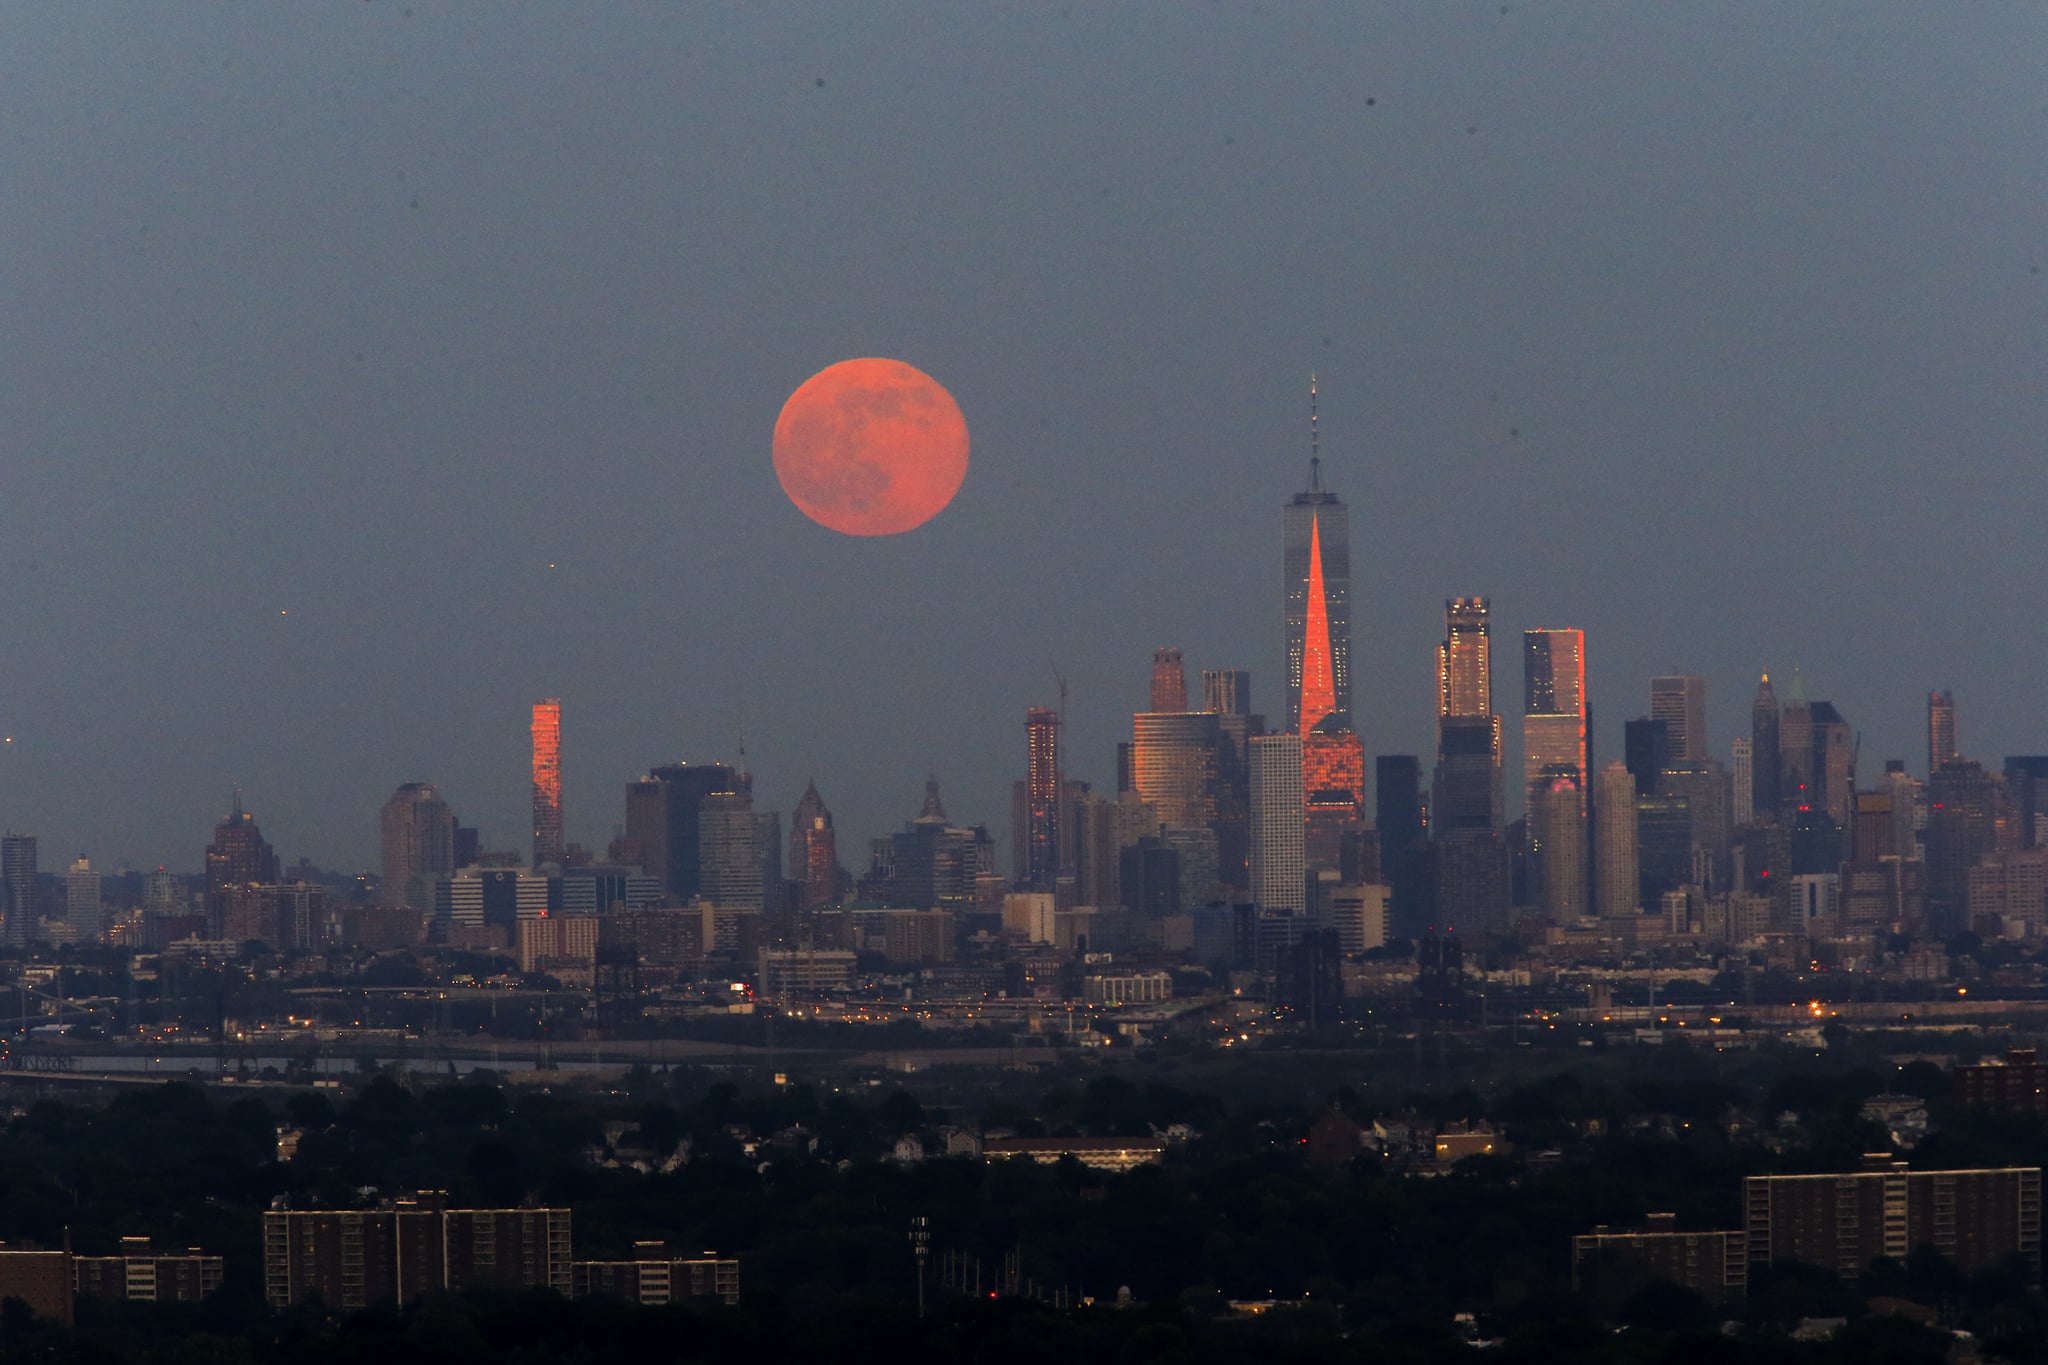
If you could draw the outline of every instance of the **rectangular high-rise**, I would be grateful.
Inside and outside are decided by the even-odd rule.
[[[26,944],[33,938],[36,918],[36,889],[38,856],[36,835],[10,833],[0,839],[0,889],[5,889],[6,939],[13,944]]]
[[[1490,603],[1484,596],[1447,598],[1445,605],[1445,639],[1438,647],[1438,696],[1440,717],[1492,715],[1490,683]]]
[[[1705,710],[1705,678],[1694,675],[1667,675],[1651,678],[1650,712],[1651,718],[1665,720],[1672,758],[1687,761],[1704,761],[1707,757]]]
[[[1299,914],[1306,908],[1305,818],[1301,736],[1295,734],[1253,737],[1250,741],[1251,835],[1250,868],[1254,904],[1268,913]]]
[[[1584,634],[1580,629],[1537,629],[1524,632],[1525,701],[1523,719],[1525,794],[1534,791],[1539,782],[1569,773],[1583,805],[1588,786],[1588,737]]]
[[[1298,736],[1335,712],[1349,725],[1351,714],[1349,662],[1350,604],[1348,513],[1345,504],[1321,485],[1319,460],[1312,458],[1309,486],[1283,509],[1283,577],[1288,675],[1286,730]]]
[[[1160,825],[1168,827],[1208,827],[1216,817],[1221,739],[1218,715],[1208,712],[1138,713],[1133,716],[1133,737],[1128,749],[1128,789],[1156,808]]]
[[[1955,705],[1952,690],[1930,691],[1927,700],[1928,768],[1930,775],[1943,765],[1960,757],[1957,747]]]
[[[703,894],[700,845],[700,813],[704,800],[710,795],[742,792],[744,785],[741,775],[723,763],[692,765],[680,763],[655,767],[644,780],[628,784],[626,808],[627,839],[647,872],[662,878],[665,892],[684,900]]]
[[[1445,601],[1445,637],[1437,650],[1437,684],[1439,707],[1437,759],[1432,781],[1431,824],[1435,837],[1462,831],[1499,829],[1503,818],[1500,722],[1491,705],[1489,602],[1484,597],[1455,597]]]
[[[1058,745],[1060,714],[1051,708],[1035,707],[1026,710],[1027,774],[1024,785],[1023,853],[1020,870],[1023,883],[1031,890],[1050,891],[1056,887],[1062,865],[1061,792]]]
[[[561,862],[565,852],[562,819],[562,785],[560,761],[561,705],[559,698],[548,698],[532,705],[530,729],[533,844],[534,866]]]

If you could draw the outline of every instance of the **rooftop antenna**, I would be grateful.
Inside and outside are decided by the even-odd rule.
[[[1310,418],[1311,464],[1310,493],[1322,492],[1319,468],[1319,439],[1317,405],[1317,375],[1312,371],[1310,379]]]
[[[739,707],[738,722],[738,763],[740,784],[743,791],[751,792],[751,775],[748,771],[747,765],[744,730],[744,703]]]
[[[1049,658],[1048,662],[1049,668],[1055,678],[1059,701],[1058,711],[1061,724],[1065,724],[1068,701],[1068,683],[1065,677],[1059,671],[1055,662]]]

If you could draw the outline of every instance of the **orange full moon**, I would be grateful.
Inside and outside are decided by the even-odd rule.
[[[924,524],[948,505],[965,479],[969,450],[968,428],[959,408],[945,388],[914,366],[886,358],[857,358],[834,364],[805,381],[784,404],[773,431],[773,460],[779,483],[793,504],[815,522],[846,535],[875,536],[898,534]]]

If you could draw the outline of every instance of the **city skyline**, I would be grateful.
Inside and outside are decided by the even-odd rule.
[[[2030,753],[2039,643],[1988,616],[2039,483],[2043,197],[2010,168],[2038,163],[2035,13],[1840,15],[1718,4],[1641,11],[1173,12],[1141,26],[1113,14],[847,17],[744,10],[681,25],[665,7],[618,5],[596,24],[545,11],[475,28],[428,5],[292,13],[257,31],[229,12],[26,10],[0,62],[0,111],[20,139],[5,228],[19,249],[4,375],[7,488],[0,822],[41,837],[51,866],[190,866],[229,790],[241,785],[283,857],[363,869],[377,860],[375,810],[400,782],[433,782],[494,847],[515,848],[531,816],[525,715],[535,697],[564,699],[568,838],[607,841],[621,783],[674,759],[735,761],[744,729],[760,807],[785,813],[814,777],[848,843],[894,828],[936,771],[957,810],[1001,826],[1015,775],[1016,716],[1068,684],[1062,769],[1105,788],[1153,647],[1180,648],[1191,669],[1248,670],[1269,717],[1283,710],[1285,634],[1271,607],[1272,506],[1302,487],[1302,381],[1319,375],[1323,469],[1351,506],[1352,720],[1368,754],[1433,753],[1431,650],[1444,596],[1490,594],[1499,638],[1562,622],[1586,632],[1597,755],[1613,755],[1646,676],[1705,676],[1710,753],[1725,756],[1758,672],[1804,673],[1883,757],[1924,753],[1927,693],[1953,689],[1966,752]],[[856,355],[898,355],[948,386],[974,429],[974,466],[952,508],[890,544],[836,538],[789,507],[770,466],[774,414],[806,375]],[[567,66],[593,75],[605,98],[536,75]],[[1825,522],[1824,555],[1784,509]],[[1936,551],[1933,526],[1972,528]]]

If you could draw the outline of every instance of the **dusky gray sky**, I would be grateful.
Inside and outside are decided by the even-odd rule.
[[[43,836],[43,857],[192,869],[236,782],[281,854],[345,868],[373,865],[377,808],[400,781],[433,780],[493,848],[526,844],[526,705],[563,697],[567,830],[600,848],[622,817],[622,784],[656,762],[732,758],[743,721],[758,801],[787,811],[812,775],[837,818],[845,861],[914,812],[931,769],[955,818],[985,820],[1004,842],[1026,706],[1055,699],[1050,659],[1071,679],[1067,767],[1107,788],[1156,644],[1183,648],[1190,667],[1250,668],[1258,710],[1282,714],[1279,505],[1305,481],[1307,374],[1319,372],[1325,474],[1353,512],[1355,716],[1369,752],[1428,752],[1442,598],[1484,592],[1495,602],[1496,704],[1518,742],[1520,629],[1584,626],[1602,759],[1660,671],[1705,673],[1716,753],[1743,727],[1758,668],[1804,677],[1864,732],[1865,757],[1924,763],[1924,692],[1954,687],[1963,749],[1982,758],[2048,749],[2039,706],[2048,204],[2048,7],[1915,4],[646,4],[54,5],[0,4],[0,693],[0,821]],[[843,538],[805,521],[776,486],[768,439],[782,399],[818,368],[858,354],[906,359],[950,387],[973,430],[972,466],[955,505],[920,531],[882,541]]]

